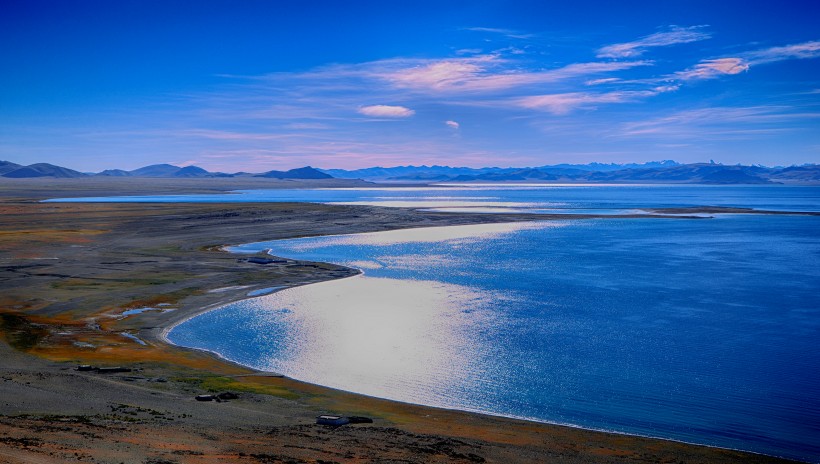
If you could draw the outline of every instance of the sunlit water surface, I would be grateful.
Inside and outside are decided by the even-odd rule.
[[[365,270],[364,276],[288,289],[235,303],[196,317],[174,328],[167,336],[174,343],[213,351],[231,360],[260,369],[280,372],[301,380],[390,399],[716,445],[820,462],[820,216],[720,215],[713,219],[610,219],[441,228],[278,241],[238,246],[235,251],[254,252],[270,248],[276,256],[344,264]],[[162,196],[90,199],[94,201],[237,202],[299,201],[412,207],[474,212],[570,212],[614,214],[649,208],[710,205],[798,211],[820,211],[820,188],[771,186],[472,186],[446,187],[249,191],[226,195]]]
[[[568,221],[530,224],[453,227],[276,241],[240,246],[235,250],[250,252],[271,248],[274,255],[344,264],[366,270],[364,276],[290,289],[237,303],[194,318],[170,332],[173,343],[215,351],[226,358],[263,370],[277,371],[301,380],[391,399],[682,440],[818,461],[820,428],[820,309],[817,291],[820,287],[820,217],[724,216],[705,220],[660,219]]]

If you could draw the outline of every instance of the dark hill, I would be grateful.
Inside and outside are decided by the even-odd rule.
[[[523,169],[508,171],[490,172],[477,175],[460,175],[454,178],[455,181],[523,181],[536,180],[540,181],[551,180],[557,180],[556,176],[543,170],[532,168]]]
[[[766,169],[753,166],[728,166],[717,164],[696,163],[698,164],[679,165],[673,167],[658,169],[628,169],[606,172],[594,172],[577,178],[593,182],[628,182],[691,183],[722,184],[752,184],[771,183],[766,177]]]
[[[183,168],[168,164],[157,164],[144,167],[130,171],[130,175],[137,177],[171,177]]]
[[[820,165],[806,165],[804,166],[794,166],[781,169],[771,174],[770,178],[776,181],[812,183],[820,182]]]
[[[43,177],[66,178],[74,178],[85,177],[88,175],[81,172],[46,163],[38,163],[27,166],[18,168],[18,169],[3,174],[3,177],[12,178],[30,178]]]
[[[282,179],[328,179],[333,178],[332,176],[317,170],[307,165],[306,167],[294,169],[287,171],[271,171],[255,176],[260,177]]]
[[[97,176],[120,177],[127,177],[131,176],[130,172],[119,169],[110,169],[94,174]]]
[[[206,170],[196,166],[189,166],[182,168],[173,174],[173,177],[187,178],[212,177],[212,174],[207,171]]]
[[[12,162],[6,161],[0,161],[0,175],[3,175],[7,173],[18,169],[24,166]]]

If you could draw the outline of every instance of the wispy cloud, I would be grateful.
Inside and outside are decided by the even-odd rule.
[[[370,106],[365,106],[358,108],[358,112],[363,115],[372,117],[401,118],[406,118],[414,115],[416,111],[402,106],[380,105],[372,105]]]
[[[744,57],[750,64],[754,65],[774,62],[792,59],[808,59],[820,57],[820,41],[810,41],[802,43],[769,48],[745,53]]]
[[[595,79],[589,80],[585,82],[585,85],[590,86],[612,83],[617,82],[621,80],[620,78],[602,78],[598,79]]]
[[[456,130],[460,128],[460,124],[457,122],[452,120],[448,120],[444,123],[449,127]]]
[[[733,75],[749,70],[749,64],[740,58],[732,57],[734,58],[724,58],[705,60],[699,63],[692,68],[675,73],[674,78],[685,81],[697,79],[710,79],[725,75]]]
[[[403,68],[392,72],[385,73],[380,76],[394,85],[401,88],[407,88],[441,90],[462,87],[480,79],[482,73],[486,68],[481,64],[494,61],[494,57],[483,57],[481,58],[474,58],[432,61],[416,66]]]
[[[514,100],[514,104],[522,108],[545,111],[557,115],[563,115],[579,108],[588,108],[597,104],[610,104],[634,102],[663,93],[677,90],[678,86],[661,86],[646,90],[639,90],[604,92],[600,93],[582,92],[577,92],[541,95],[530,96]]]
[[[693,67],[676,73],[670,78],[684,81],[702,79],[710,79],[728,75],[735,75],[749,70],[752,66],[796,59],[810,59],[820,57],[820,41],[809,41],[804,43],[773,47],[741,53],[737,56],[703,60]]]
[[[331,125],[323,123],[300,123],[290,123],[283,126],[284,129],[291,130],[325,130],[333,128]]]
[[[465,48],[463,49],[459,49],[454,52],[458,55],[477,55],[482,53],[483,51],[482,49],[474,48]]]
[[[680,138],[714,136],[745,136],[776,133],[794,129],[807,121],[820,118],[820,114],[802,111],[791,106],[775,105],[745,107],[714,107],[680,111],[667,116],[639,121],[624,123],[617,134],[623,136],[641,136],[676,137]]]
[[[650,66],[652,61],[598,62],[575,63],[549,70],[531,71],[512,69],[506,60],[493,55],[477,57],[428,61],[382,73],[374,72],[373,75],[382,78],[398,88],[422,91],[453,92],[490,92],[556,82],[573,78],[591,76],[643,66]]]
[[[510,38],[519,39],[527,39],[532,38],[536,36],[535,34],[527,33],[522,32],[509,29],[502,28],[480,27],[469,27],[464,29],[466,30],[474,32],[480,32],[504,35],[505,36]]]
[[[293,134],[266,134],[243,132],[237,132],[217,130],[201,129],[188,129],[176,133],[175,135],[182,136],[187,136],[217,140],[232,141],[248,141],[271,140],[293,137]]]
[[[681,27],[675,26],[671,26],[668,31],[658,32],[644,37],[635,41],[609,45],[603,47],[598,50],[597,55],[600,58],[633,58],[641,55],[646,52],[648,48],[669,46],[671,45],[689,43],[709,39],[711,35],[703,31],[704,26]]]
[[[578,107],[595,103],[617,103],[625,101],[629,96],[623,92],[597,93],[572,92],[566,93],[542,95],[538,95],[521,98],[515,101],[517,105],[523,108],[547,111],[554,114],[565,114]]]

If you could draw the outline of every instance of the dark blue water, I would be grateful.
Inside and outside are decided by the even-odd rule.
[[[468,185],[412,188],[382,187],[343,189],[305,189],[249,190],[223,194],[188,195],[160,195],[113,197],[66,198],[47,201],[72,202],[285,202],[290,201],[332,203],[363,204],[457,209],[500,208],[534,212],[580,210],[587,212],[619,212],[638,208],[700,206],[725,206],[775,210],[820,211],[820,187],[784,186],[650,185],[520,185],[472,186]]]
[[[294,288],[233,304],[194,318],[170,331],[168,339],[181,345],[211,350],[252,367],[281,372],[298,379],[386,398],[693,442],[820,462],[820,216],[721,215],[712,219],[607,219],[429,229],[278,241],[238,246],[238,252],[271,249],[274,255],[344,264],[364,269],[365,276]],[[820,205],[820,188],[790,187],[621,186],[526,189],[323,191],[253,192],[244,198],[358,202],[421,202],[427,207],[473,208],[473,203],[493,203],[489,208],[604,210],[621,211],[645,207],[714,205],[816,211]]]

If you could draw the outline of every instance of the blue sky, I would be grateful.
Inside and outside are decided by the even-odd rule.
[[[475,166],[535,166],[558,163],[676,161],[784,165],[820,162],[820,2],[515,2],[345,2],[201,1],[197,2],[101,1],[2,1],[0,20],[0,158],[22,164],[48,162],[89,172],[112,168],[132,169],[154,163],[193,164],[215,171],[261,171],[309,165],[330,168],[432,164]]]

